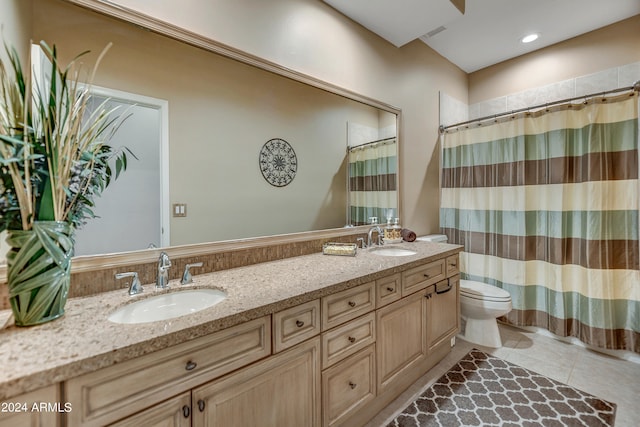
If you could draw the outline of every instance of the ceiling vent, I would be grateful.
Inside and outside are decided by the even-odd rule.
[[[422,36],[430,29],[448,25],[464,15],[459,8],[464,6],[464,1],[458,0],[396,0],[392,1],[386,0],[323,0],[328,4],[373,32],[377,34],[397,47],[402,46]]]
[[[440,33],[445,30],[446,30],[446,27],[442,26],[439,26],[439,27],[427,33],[423,36],[422,35],[421,39],[425,39],[430,38]]]

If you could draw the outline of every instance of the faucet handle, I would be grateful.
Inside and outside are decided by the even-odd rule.
[[[181,280],[181,284],[183,285],[188,284],[193,282],[192,277],[190,270],[191,267],[201,267],[203,266],[203,262],[197,262],[199,263],[186,264],[184,272]]]
[[[159,267],[162,268],[168,268],[172,266],[172,263],[167,253],[163,251],[163,252],[160,253],[159,260]]]
[[[136,272],[128,272],[124,273],[119,273],[115,274],[115,279],[121,279],[131,277],[133,278],[130,285],[128,292],[131,296],[138,294],[143,292],[143,288],[139,280],[138,273]]]
[[[367,248],[367,245],[364,238],[363,237],[359,237],[358,239],[357,237],[357,241],[356,246],[358,242],[361,243],[361,248],[363,249]]]

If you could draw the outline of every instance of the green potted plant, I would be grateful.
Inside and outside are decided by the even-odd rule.
[[[82,82],[82,68],[77,64],[79,56],[63,69],[59,65],[55,46],[51,48],[42,41],[41,47],[51,64],[50,80],[44,84],[32,81],[30,71],[23,71],[16,49],[5,46],[9,63],[0,60],[0,232],[7,230],[7,242],[10,248],[7,254],[7,284],[9,288],[9,298],[16,325],[25,326],[47,322],[63,315],[69,288],[71,261],[74,243],[73,231],[95,216],[92,210],[94,200],[112,182],[112,163],[115,157],[115,178],[126,168],[126,153],[122,150],[115,150],[107,143],[123,117],[103,103],[90,109],[90,83],[100,61],[107,49],[102,52],[87,80]]]

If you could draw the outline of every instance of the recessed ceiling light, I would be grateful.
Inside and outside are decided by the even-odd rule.
[[[540,34],[534,33],[532,34],[531,34],[524,36],[521,40],[522,43],[529,43],[534,41],[538,39]]]

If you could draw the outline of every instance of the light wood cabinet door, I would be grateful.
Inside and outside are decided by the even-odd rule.
[[[27,393],[0,401],[0,427],[15,427],[19,426],[42,427],[55,427],[59,425],[60,414],[66,410],[73,410],[72,407],[65,406],[65,403],[60,401],[59,385],[57,384]],[[43,406],[39,405],[50,405],[53,407]]]
[[[418,292],[389,305],[377,310],[376,317],[377,338],[376,342],[377,354],[377,377],[378,392],[381,393],[393,384],[396,378],[400,378],[404,372],[424,360],[428,353],[427,338],[427,300],[423,292]]]
[[[316,427],[320,425],[320,337],[305,342],[223,378],[192,390],[193,426],[220,427],[263,427]]]
[[[175,397],[111,425],[111,427],[137,427],[141,426],[150,427],[191,427],[191,392],[185,392]]]
[[[376,397],[376,384],[375,345],[373,344],[326,370],[322,372],[323,404],[323,426],[327,427],[336,425],[341,423]]]
[[[427,307],[428,318],[427,322],[429,351],[437,346],[444,340],[449,339],[457,333],[459,329],[460,310],[459,293],[459,284],[460,276],[458,275],[444,280],[429,288],[427,292],[428,309]]]

